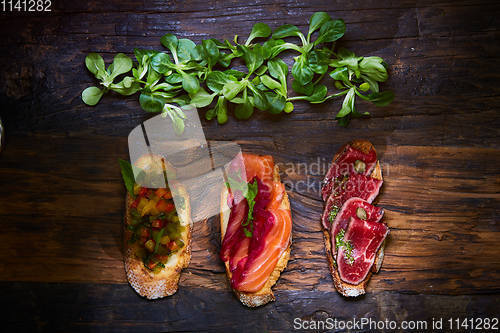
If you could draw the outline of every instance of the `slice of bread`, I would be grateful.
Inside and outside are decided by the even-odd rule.
[[[179,195],[184,198],[184,207],[176,207],[181,225],[185,226],[185,230],[181,234],[181,238],[185,244],[183,248],[170,256],[164,268],[159,272],[155,273],[149,270],[145,267],[141,258],[137,258],[135,254],[135,248],[139,245],[135,244],[129,244],[128,240],[132,233],[126,227],[130,218],[129,208],[133,200],[131,196],[127,194],[126,207],[124,237],[124,261],[127,278],[129,283],[138,294],[149,299],[155,299],[160,298],[174,294],[177,290],[181,271],[188,266],[191,258],[192,223],[190,213],[190,204],[188,195],[184,188],[179,187]]]
[[[376,255],[375,261],[371,270],[366,277],[360,284],[354,285],[344,282],[341,278],[337,269],[336,261],[333,255],[331,238],[329,230],[325,229],[322,222],[322,226],[324,239],[327,259],[329,264],[330,272],[332,276],[335,287],[340,294],[347,297],[355,297],[366,293],[366,286],[371,276],[372,272],[378,272],[383,262],[385,241],[383,243],[380,247]],[[375,148],[373,146],[368,140],[355,140],[350,143],[352,147],[366,153]],[[376,179],[382,180],[382,171],[378,160],[370,176]],[[335,155],[332,161],[333,163],[343,151],[347,145],[344,145]]]
[[[236,296],[243,304],[249,307],[257,307],[268,303],[275,300],[275,298],[271,288],[279,278],[282,271],[286,268],[290,255],[292,241],[292,237],[290,233],[290,238],[287,249],[283,252],[270,276],[265,284],[259,291],[251,293],[236,291],[238,290],[233,289]],[[224,238],[224,237],[228,222],[230,209],[227,203],[228,191],[226,187],[223,187],[221,194],[221,208],[220,213],[221,235],[221,242]],[[290,205],[287,193],[285,191],[280,208],[290,210]],[[274,167],[273,180],[277,182],[280,181],[279,170],[277,166]],[[225,262],[226,271],[229,281],[232,276],[229,266],[229,262]]]

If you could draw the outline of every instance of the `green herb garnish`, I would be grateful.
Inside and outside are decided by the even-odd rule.
[[[352,255],[353,246],[352,245],[349,241],[345,241],[344,238],[345,234],[345,230],[341,229],[337,234],[335,237],[335,244],[337,252],[340,247],[343,247],[344,249],[345,258],[350,265],[354,264],[354,259]]]
[[[247,183],[242,180],[240,175],[238,180],[229,176],[228,175],[228,179],[232,182],[226,182],[226,187],[235,190],[239,190],[246,199],[249,207],[248,214],[246,219],[242,221],[241,225],[244,227],[243,230],[247,238],[248,237],[252,237],[253,231],[253,211],[255,203],[255,199],[258,193],[258,183],[256,179],[251,183]]]
[[[176,132],[183,133],[185,115],[182,106],[193,105],[199,108],[213,106],[207,110],[205,116],[207,120],[216,118],[220,125],[228,121],[228,110],[233,109],[236,119],[248,119],[256,109],[274,114],[293,112],[293,101],[304,100],[313,103],[322,103],[328,100],[345,95],[343,104],[336,117],[340,125],[346,125],[351,118],[369,114],[357,112],[354,105],[356,96],[380,106],[389,104],[394,97],[392,92],[379,92],[379,83],[387,80],[388,76],[385,63],[378,57],[359,57],[345,49],[335,50],[335,42],[343,36],[346,29],[344,21],[340,19],[332,19],[326,12],[317,12],[310,17],[307,35],[303,34],[298,27],[288,24],[276,28],[273,32],[267,24],[256,22],[244,44],[239,44],[237,35],[231,40],[204,39],[199,45],[188,39],[178,39],[175,35],[167,34],[160,39],[167,52],[152,50],[134,49],[135,63],[123,53],[116,54],[111,65],[106,68],[103,58],[95,53],[88,54],[85,60],[86,66],[99,82],[99,86],[89,87],[82,92],[82,100],[88,105],[96,105],[105,93],[112,91],[125,96],[140,93],[139,101],[143,111],[160,113],[171,118]],[[297,52],[291,70],[293,78],[292,89],[298,95],[290,97],[287,85],[288,67],[277,55],[286,50]],[[330,68],[334,69],[328,74],[336,81],[330,86],[338,88],[338,92],[328,95],[328,86],[320,83]],[[241,71],[229,68],[233,59],[242,58],[247,70]],[[262,43],[255,43],[256,39],[269,38]],[[299,44],[285,39],[298,38]]]
[[[131,197],[135,198],[135,195],[133,190],[135,182],[133,170],[131,165],[130,162],[120,159],[119,161],[121,172],[126,188],[128,192]]]
[[[329,214],[328,219],[330,223],[332,223],[336,217],[339,210],[339,207],[335,205],[334,205],[330,211]]]

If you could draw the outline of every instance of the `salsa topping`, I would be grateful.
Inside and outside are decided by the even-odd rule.
[[[141,259],[146,268],[156,273],[166,266],[165,265],[171,255],[184,247],[184,243],[181,236],[185,229],[181,224],[172,198],[172,194],[169,188],[151,189],[135,184],[133,188],[133,193],[135,198],[129,208],[130,217],[128,221],[127,229],[131,232],[128,242],[134,246],[134,252],[137,258]]]

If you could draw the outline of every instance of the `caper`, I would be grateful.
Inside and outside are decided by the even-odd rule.
[[[356,172],[360,173],[364,173],[366,169],[366,165],[363,161],[359,160],[356,160],[354,163],[354,168]]]
[[[358,207],[356,211],[356,213],[357,217],[363,220],[366,220],[367,219],[367,215],[366,211],[362,207]]]

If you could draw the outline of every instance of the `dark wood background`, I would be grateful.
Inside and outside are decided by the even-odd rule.
[[[500,231],[499,227],[500,175],[500,115],[500,6],[497,1],[273,1],[144,1],[116,0],[108,1],[55,1],[51,14],[0,14],[0,114],[7,129],[6,148],[0,155],[0,294],[5,308],[3,324],[12,329],[32,331],[152,331],[291,330],[294,318],[311,319],[369,317],[376,319],[417,320],[444,317],[498,317],[500,305]],[[305,30],[309,16],[316,11],[327,11],[335,18],[344,18],[348,29],[340,44],[362,55],[381,55],[390,66],[390,80],[383,86],[396,92],[394,104],[380,109],[361,102],[358,107],[373,114],[371,118],[352,121],[348,128],[340,128],[333,119],[340,100],[316,106],[298,102],[293,113],[276,118],[260,113],[244,123],[231,118],[224,127],[212,122],[203,123],[208,140],[237,140],[246,149],[275,156],[277,163],[313,163],[319,158],[328,161],[342,144],[357,137],[372,140],[379,153],[386,179],[378,204],[386,208],[391,234],[382,270],[368,284],[368,294],[352,301],[336,294],[327,267],[319,221],[323,205],[316,190],[303,187],[290,190],[294,241],[290,261],[275,288],[277,301],[252,311],[240,305],[229,290],[223,268],[217,257],[219,232],[213,221],[195,226],[192,262],[182,275],[177,295],[153,302],[138,297],[126,283],[120,246],[125,190],[120,177],[117,158],[127,158],[127,134],[148,116],[139,108],[137,95],[126,99],[108,94],[97,107],[87,107],[80,101],[81,90],[95,82],[83,64],[87,52],[100,52],[108,63],[116,52],[130,53],[134,47],[161,49],[159,38],[167,31],[198,42],[205,37],[230,38],[235,34],[246,36],[255,22],[267,22],[272,28],[290,22]],[[318,186],[322,176],[288,167],[282,178],[296,184],[302,179]]]

